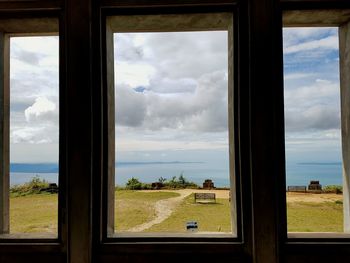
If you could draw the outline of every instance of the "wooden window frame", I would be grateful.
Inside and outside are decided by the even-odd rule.
[[[344,1],[318,1],[317,5],[309,1],[302,1],[282,0],[281,3],[283,15],[283,26],[290,27],[303,27],[307,26],[312,27],[320,27],[333,26],[339,28],[340,47],[339,51],[341,64],[340,68],[341,108],[342,122],[344,122],[344,111],[346,112],[346,106],[349,102],[344,95],[348,91],[346,75],[347,68],[345,64],[349,59],[344,57],[344,50],[350,48],[345,45],[343,40],[346,35],[344,28],[350,20],[350,5]],[[316,260],[321,262],[325,262],[331,259],[336,262],[345,262],[350,253],[350,237],[349,233],[289,233],[283,246],[284,256],[290,262],[306,262],[311,260]],[[342,126],[343,150],[343,158],[347,156],[347,152],[344,153],[344,129]],[[344,214],[344,220],[349,222],[349,218]],[[345,189],[345,192],[349,193],[349,189]],[[345,130],[346,139],[348,135]],[[346,209],[346,203],[343,208]],[[311,256],[312,254],[317,256]]]
[[[115,241],[124,237],[128,239],[135,237],[142,238],[146,241],[150,235],[158,240],[174,237],[177,238],[181,237],[185,240],[192,241],[211,238],[223,241],[236,241],[241,240],[241,231],[237,231],[237,220],[240,220],[240,212],[237,211],[236,205],[237,195],[236,186],[239,181],[236,177],[234,137],[235,132],[233,126],[234,88],[233,84],[234,78],[234,59],[233,16],[232,12],[222,12],[216,13],[213,12],[209,13],[181,14],[180,13],[170,14],[166,17],[162,15],[152,15],[110,16],[106,17],[106,42],[102,45],[106,47],[106,72],[107,72],[105,88],[106,92],[107,112],[105,112],[108,120],[105,127],[106,135],[109,141],[104,154],[108,159],[108,166],[105,170],[106,172],[104,181],[108,184],[105,186],[108,203],[108,210],[103,212],[104,219],[107,230],[107,235],[103,238],[110,241],[113,237]],[[216,31],[218,30],[226,31],[228,39],[228,84],[227,82],[228,102],[227,108],[228,114],[229,168],[229,178],[231,187],[230,196],[231,200],[230,209],[232,229],[232,233],[223,235],[207,234],[194,236],[186,234],[176,233],[169,234],[165,233],[152,233],[148,236],[141,233],[127,233],[123,234],[115,233],[114,227],[115,217],[115,154],[115,99],[114,62],[115,64],[114,49],[114,34],[126,32],[179,32],[202,31]]]
[[[310,239],[293,240],[287,239],[286,215],[284,133],[282,23],[282,10],[333,9],[350,9],[349,0],[141,0],[1,0],[0,5],[0,18],[34,17],[52,15],[60,18],[60,158],[60,176],[67,178],[62,186],[60,182],[62,203],[61,238],[57,243],[44,243],[39,240],[15,240],[0,244],[0,262],[62,262],[79,263],[102,262],[163,262],[165,258],[172,262],[182,261],[201,262],[266,262],[270,263],[285,262],[347,262],[350,256],[350,244],[337,239],[329,240]],[[235,67],[237,71],[235,82],[237,102],[235,106],[235,126],[237,130],[237,148],[236,163],[240,177],[240,191],[237,202],[240,207],[242,238],[239,242],[189,242],[181,239],[164,242],[137,240],[118,242],[108,242],[104,239],[102,211],[106,211],[107,202],[103,194],[106,186],[103,175],[107,162],[104,153],[107,138],[103,130],[106,121],[104,113],[106,105],[103,87],[106,73],[102,41],[103,37],[104,16],[119,14],[185,13],[216,12],[232,10],[235,20]]]

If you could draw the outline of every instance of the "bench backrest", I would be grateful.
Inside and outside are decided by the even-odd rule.
[[[216,198],[215,193],[195,193],[195,199],[214,199]]]
[[[290,192],[294,192],[292,191],[297,192],[306,192],[306,186],[288,186],[288,191]]]

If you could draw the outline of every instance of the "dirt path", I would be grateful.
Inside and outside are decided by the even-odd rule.
[[[176,191],[168,191],[171,192],[175,192],[180,194],[180,196],[166,199],[158,201],[155,204],[155,211],[156,215],[155,219],[152,220],[143,224],[136,226],[128,230],[128,231],[133,232],[141,232],[151,227],[156,224],[158,224],[162,222],[170,216],[175,209],[183,200],[185,198],[193,192],[194,191],[183,191],[180,190]]]

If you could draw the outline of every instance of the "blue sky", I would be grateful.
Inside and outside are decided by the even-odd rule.
[[[338,35],[337,28],[287,28],[283,30],[284,40],[284,82],[285,104],[286,148],[287,161],[292,162],[301,162],[305,161],[324,162],[341,161],[340,144],[340,98],[339,75],[339,58]]]

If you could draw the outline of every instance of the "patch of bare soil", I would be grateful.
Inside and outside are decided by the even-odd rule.
[[[301,193],[291,192],[287,192],[286,194],[288,203],[301,202],[313,202],[317,203],[328,202],[334,202],[340,200],[342,202],[343,198],[342,194],[324,193],[319,194],[313,193]]]

